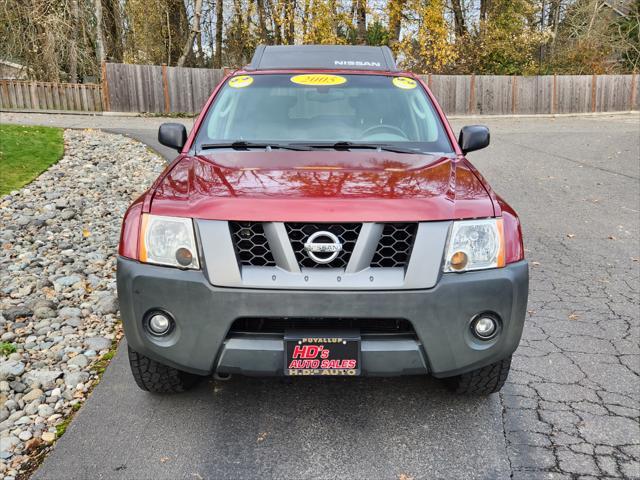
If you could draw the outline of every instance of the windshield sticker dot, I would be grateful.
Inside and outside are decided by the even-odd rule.
[[[343,84],[347,82],[347,79],[344,77],[336,75],[324,74],[304,74],[302,75],[298,75],[291,77],[291,82],[301,85],[314,86],[330,86]]]
[[[404,77],[395,77],[392,82],[394,86],[395,86],[402,89],[407,89],[407,90],[416,88],[417,84],[418,83],[414,80],[410,78]]]
[[[232,88],[243,88],[248,86],[252,84],[253,82],[253,77],[246,75],[242,75],[244,76],[239,76],[232,78],[229,82],[229,86]]]

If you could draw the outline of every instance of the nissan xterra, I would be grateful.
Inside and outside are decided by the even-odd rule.
[[[489,145],[489,130],[482,126],[464,126],[457,140],[438,103],[419,76],[398,70],[388,47],[269,46],[258,47],[250,65],[227,76],[211,95],[189,134],[181,124],[162,124],[158,136],[160,143],[178,150],[179,155],[125,214],[119,247],[118,290],[132,373],[140,388],[154,392],[182,392],[204,375],[379,376],[430,374],[443,379],[458,393],[488,394],[499,390],[505,381],[523,329],[528,293],[528,275],[519,220],[513,209],[496,194],[464,155]]]

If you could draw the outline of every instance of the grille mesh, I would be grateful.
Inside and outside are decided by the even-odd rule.
[[[293,250],[300,266],[308,268],[345,268],[351,256],[361,228],[361,224],[352,223],[347,224],[297,223],[286,223],[286,228]],[[327,264],[319,264],[309,257],[307,253],[304,249],[304,244],[310,236],[319,231],[329,231],[338,237],[343,246],[342,250],[332,262]]]
[[[326,224],[321,223],[285,223],[286,230],[297,260],[301,267],[310,268],[346,268],[361,230],[361,224],[355,223]],[[409,261],[417,230],[417,223],[388,223],[383,226],[383,231],[370,266],[383,268],[400,267],[406,267]],[[271,267],[276,265],[268,242],[264,232],[263,224],[259,222],[229,222],[230,228],[238,259],[241,265]],[[329,231],[338,237],[343,246],[342,250],[330,264],[319,264],[309,257],[304,248],[304,244],[310,236],[319,231]]]
[[[229,223],[238,259],[242,265],[253,266],[274,266],[276,265],[267,240],[262,223],[252,222],[231,222]]]
[[[384,225],[383,231],[378,246],[371,263],[371,267],[382,267],[386,268],[395,267],[406,267],[410,257],[415,238],[417,227],[417,223],[389,223]]]

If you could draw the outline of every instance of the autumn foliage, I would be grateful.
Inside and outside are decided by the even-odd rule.
[[[258,0],[3,0],[0,4],[0,58],[23,64],[31,78],[52,81],[85,81],[99,78],[101,62],[106,61],[216,68],[241,66],[249,61],[257,44],[353,44],[390,45],[402,67],[421,73],[482,74],[580,74],[632,72],[640,67],[640,0]]]

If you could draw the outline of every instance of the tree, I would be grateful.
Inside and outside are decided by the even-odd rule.
[[[200,28],[202,9],[202,0],[195,0],[194,13],[191,26],[191,29],[181,55],[177,62],[177,66],[182,67],[186,61],[187,57],[191,52],[196,37],[200,32]]]
[[[126,35],[126,50],[125,61],[136,63],[165,64],[174,65],[180,57],[190,31],[184,0],[127,0],[125,11],[128,21],[128,27]]]
[[[444,14],[444,0],[431,0],[427,2],[420,0],[409,0],[408,6],[412,14],[411,20],[415,25],[415,31],[413,35],[405,36],[401,41],[398,48],[403,58],[402,65],[406,68],[423,73],[440,71],[455,60],[456,54],[454,46],[449,42],[448,27]]]
[[[606,0],[190,0],[1,0],[0,8],[0,57],[26,65],[31,78],[50,81],[80,81],[100,75],[100,63],[104,60],[135,63],[221,67],[225,65],[240,66],[250,59],[256,44],[292,44],[297,43],[390,45],[402,66],[421,73],[453,73],[504,74],[629,72],[640,67],[640,0],[625,0],[623,7],[614,10]]]
[[[617,35],[620,41],[620,49],[621,67],[622,71],[632,71],[637,72],[640,68],[640,0],[636,0],[632,5],[627,17],[621,17],[616,23],[616,29]]]
[[[78,0],[70,0],[70,16],[71,34],[69,40],[69,81],[72,83],[77,83],[78,79],[78,37],[79,15],[79,11]]]
[[[463,7],[462,0],[451,0],[451,5],[453,10],[456,35],[460,37],[464,36],[467,32],[465,18],[465,13]]]
[[[388,8],[389,41],[389,45],[392,49],[397,50],[397,46],[399,42],[402,24],[402,21],[406,0],[389,0],[387,10]]]
[[[215,53],[214,68],[222,68],[222,64],[223,26],[223,0],[217,0],[215,11],[216,11],[216,32],[215,36],[216,40],[216,46]]]
[[[304,39],[304,43],[311,44],[345,44],[348,27],[350,23],[347,13],[338,9],[337,0],[311,0],[307,29]]]
[[[105,48],[106,57],[111,61],[118,62],[123,62],[124,44],[124,40],[123,35],[124,27],[120,0],[102,0],[102,13]]]
[[[104,47],[103,27],[102,6],[102,0],[94,0],[94,6],[96,29],[96,56],[98,63],[103,63],[106,57]]]
[[[367,4],[366,0],[355,0],[356,7],[357,39],[357,44],[366,44],[367,40],[367,29],[366,20],[367,8]]]
[[[284,38],[286,44],[293,45],[295,42],[295,18],[297,5],[296,4],[296,0],[290,0],[285,3],[284,23],[286,28]]]
[[[265,44],[268,42],[268,33],[266,25],[266,16],[264,4],[264,0],[256,0],[256,7],[258,15],[259,27],[259,34],[261,42]]]

